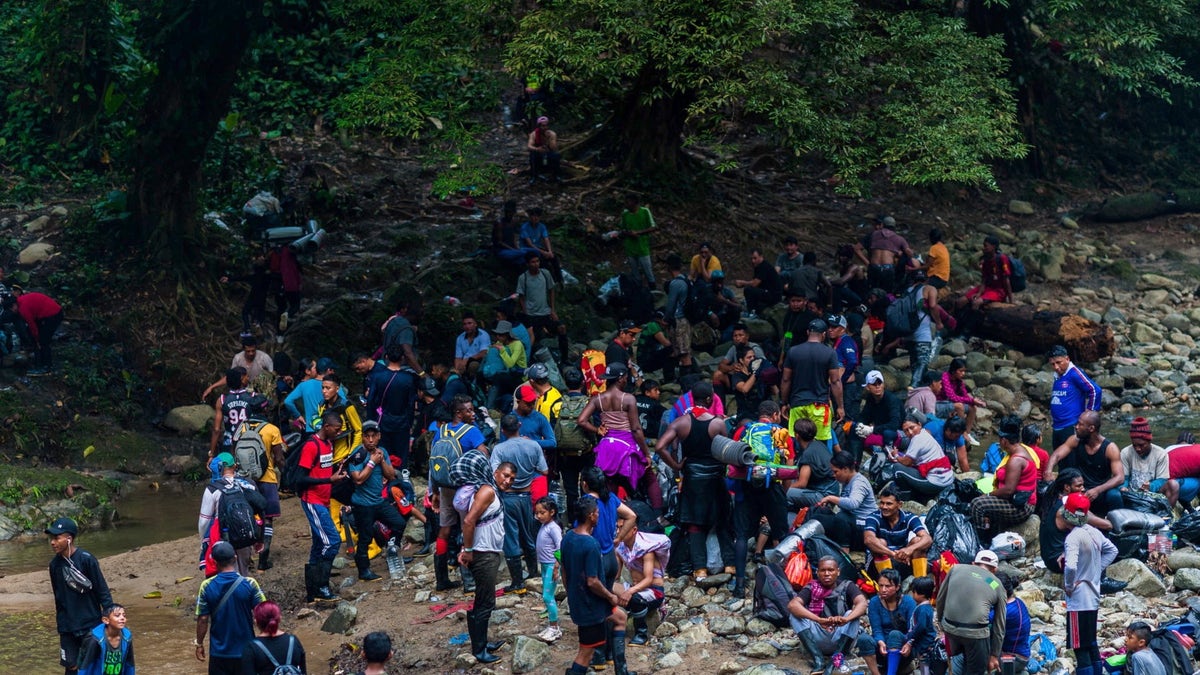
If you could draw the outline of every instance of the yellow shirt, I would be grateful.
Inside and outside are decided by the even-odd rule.
[[[545,393],[540,395],[535,403],[535,409],[546,417],[552,427],[554,426],[562,406],[562,395],[556,388],[550,387]]]
[[[690,275],[694,278],[702,277],[706,267],[709,274],[715,271],[722,271],[721,263],[716,255],[710,256],[706,266],[703,263],[699,254],[695,254],[691,260],[690,267]]]
[[[274,425],[270,423],[266,423],[258,430],[266,449],[267,461],[267,467],[258,482],[263,483],[279,483],[278,470],[275,464],[272,449],[275,446],[284,444],[280,430]],[[284,450],[286,454],[286,445]]]
[[[944,281],[949,282],[950,278],[950,256],[947,248],[942,242],[931,245],[928,254],[928,268],[927,273],[929,277],[936,277]]]

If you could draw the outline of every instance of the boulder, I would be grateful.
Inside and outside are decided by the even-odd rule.
[[[24,228],[28,233],[35,234],[41,232],[50,223],[50,217],[46,215],[43,215],[25,224]]]
[[[681,655],[675,652],[671,652],[661,657],[655,662],[654,667],[655,671],[671,669],[683,665],[683,659]],[[516,671],[514,668],[514,673],[524,671]]]
[[[55,248],[52,244],[41,242],[36,242],[24,248],[18,255],[17,263],[21,265],[34,265],[48,260],[55,255]]]
[[[773,624],[757,618],[751,618],[746,625],[746,631],[748,635],[756,637],[773,632],[777,629]]]
[[[678,629],[676,625],[670,622],[664,621],[655,629],[654,636],[658,638],[665,638],[672,637],[678,634]]]
[[[1143,597],[1160,597],[1166,592],[1166,588],[1161,579],[1150,570],[1142,561],[1135,559],[1127,559],[1116,562],[1108,567],[1107,574],[1110,578],[1128,583],[1125,591]]]
[[[712,644],[713,634],[701,623],[690,623],[681,628],[677,636],[677,639],[687,644]]]
[[[1182,569],[1189,568],[1200,569],[1200,552],[1190,547],[1183,547],[1173,551],[1168,558],[1168,564],[1171,570],[1176,572]]]
[[[782,669],[772,664],[765,664],[751,667],[740,672],[738,675],[792,675],[795,671]]]
[[[1161,319],[1161,323],[1168,328],[1178,331],[1187,331],[1192,325],[1192,321],[1186,316],[1182,314],[1172,312]]]
[[[195,435],[207,429],[213,418],[213,407],[206,405],[199,404],[193,405],[176,407],[169,411],[163,420],[162,425],[180,435],[187,436]]]
[[[777,339],[774,326],[769,321],[759,318],[743,318],[742,322],[746,324],[752,341],[760,343],[775,341]]]
[[[1157,343],[1161,343],[1163,339],[1162,333],[1145,323],[1137,322],[1132,327],[1129,334],[1131,340],[1135,342]]]
[[[746,630],[746,622],[742,617],[734,615],[727,615],[723,616],[714,616],[709,619],[709,630],[714,634],[724,636],[738,635],[743,634]]]
[[[730,574],[722,572],[718,574],[710,575],[695,582],[702,589],[712,589],[729,583],[734,578]]]
[[[778,657],[779,651],[767,641],[755,641],[746,646],[740,654],[750,658],[761,659],[772,659]]]
[[[1149,375],[1145,369],[1137,365],[1118,365],[1113,371],[1115,375],[1123,379],[1125,387],[1131,387],[1135,388],[1145,386],[1149,377]]]
[[[200,466],[201,463],[199,459],[191,455],[173,455],[163,459],[163,472],[168,475],[181,475],[196,467]]]
[[[1035,213],[1033,205],[1029,202],[1020,200],[1010,200],[1008,207],[1010,213],[1018,215],[1031,215]]]
[[[512,673],[524,673],[531,672],[539,668],[549,660],[551,655],[550,646],[536,639],[521,635],[516,638],[513,651],[512,668]]]
[[[1200,590],[1200,569],[1192,568],[1182,568],[1175,573],[1174,578],[1174,586],[1176,590]]]
[[[1035,601],[1027,604],[1027,606],[1030,616],[1035,617],[1048,624],[1053,618],[1053,611],[1051,607],[1048,603],[1041,601]]]
[[[1116,323],[1126,323],[1127,319],[1126,314],[1115,306],[1112,306],[1106,310],[1102,316],[1103,323],[1111,324]]]
[[[707,595],[698,587],[692,586],[684,590],[680,598],[681,602],[687,607],[696,608],[703,606],[708,600]]]
[[[510,609],[495,609],[490,618],[490,625],[500,625],[512,621],[513,617],[513,611]]]
[[[321,631],[336,634],[344,634],[355,624],[357,616],[357,609],[354,605],[347,602],[341,602],[337,606],[326,619],[322,626]]]
[[[1142,291],[1162,289],[1167,290],[1177,290],[1181,287],[1179,282],[1164,276],[1155,274],[1148,273],[1140,276],[1136,284],[1136,289]]]

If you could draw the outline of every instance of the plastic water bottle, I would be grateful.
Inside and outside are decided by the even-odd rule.
[[[389,540],[386,552],[386,557],[390,578],[393,580],[399,580],[405,577],[406,572],[403,560],[400,553],[394,537]]]
[[[1172,552],[1172,544],[1169,531],[1165,528],[1160,530],[1158,534],[1160,541],[1160,551],[1168,554]]]
[[[458,298],[453,296],[448,295],[443,297],[443,301],[447,304],[451,306],[458,306],[462,303]]]

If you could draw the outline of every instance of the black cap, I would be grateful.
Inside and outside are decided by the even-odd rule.
[[[808,326],[808,332],[813,333],[823,333],[828,330],[828,326],[824,320],[820,319],[813,319]]]
[[[213,560],[219,564],[227,563],[233,560],[236,556],[236,552],[232,544],[226,541],[219,541],[212,546],[211,552]]]
[[[624,364],[616,363],[607,366],[604,378],[607,381],[614,381],[624,376],[628,375],[628,369]]]
[[[373,420],[368,420],[361,423],[361,432],[364,433],[370,431],[374,433],[380,433],[380,427],[378,422]]]
[[[638,324],[631,320],[626,319],[620,322],[617,329],[622,332],[630,332],[635,333],[640,332],[641,328]]]
[[[46,534],[54,536],[66,533],[74,536],[78,536],[78,529],[75,521],[70,518],[63,517],[55,520],[45,531]]]

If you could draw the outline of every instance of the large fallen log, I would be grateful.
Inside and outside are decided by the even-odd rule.
[[[1115,344],[1111,327],[1091,321],[1080,316],[1052,310],[1037,310],[1032,306],[1001,303],[992,303],[984,307],[981,319],[974,330],[975,336],[1006,343],[1030,355],[1044,354],[1055,345],[1065,345],[1073,360],[1081,362],[1093,362],[1109,356],[1114,352]]]

